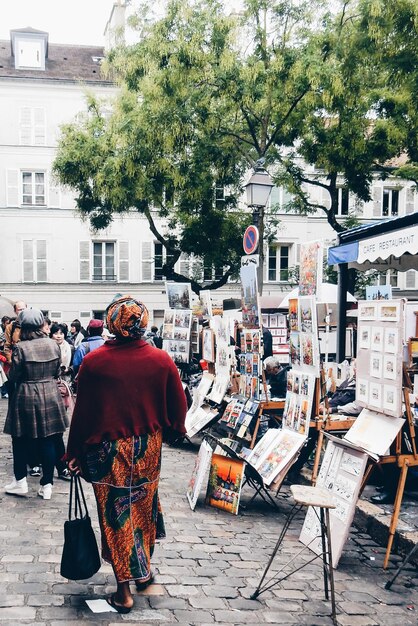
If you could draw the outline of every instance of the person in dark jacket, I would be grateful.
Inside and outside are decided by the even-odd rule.
[[[38,495],[44,499],[50,499],[52,494],[53,474],[56,458],[56,439],[61,438],[68,425],[66,410],[57,383],[60,372],[61,353],[58,344],[44,334],[44,317],[41,311],[34,309],[24,309],[18,316],[20,327],[20,341],[12,350],[12,364],[9,377],[15,386],[9,403],[4,432],[12,436],[14,480],[4,487],[7,494],[23,496],[28,493],[27,474],[27,461],[31,444],[36,440],[42,466],[42,474]]]
[[[269,356],[264,361],[264,365],[267,383],[270,387],[270,394],[272,398],[286,398],[287,373],[290,368],[290,366],[283,367],[277,357]]]

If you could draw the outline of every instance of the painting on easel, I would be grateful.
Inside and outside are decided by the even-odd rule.
[[[213,454],[212,458],[206,499],[206,503],[213,507],[221,509],[235,515],[238,513],[238,509],[243,478],[244,462],[231,459],[217,454]]]

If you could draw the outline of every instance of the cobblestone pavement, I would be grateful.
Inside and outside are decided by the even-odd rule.
[[[279,511],[275,512],[259,501],[252,508],[236,517],[205,506],[200,498],[195,512],[191,511],[184,495],[198,447],[185,443],[181,448],[164,448],[161,494],[168,537],[156,547],[153,564],[156,573],[155,582],[145,592],[135,593],[135,607],[130,614],[123,616],[114,613],[92,614],[85,603],[85,599],[102,598],[114,590],[114,578],[107,563],[90,581],[72,582],[60,578],[59,567],[63,537],[63,524],[67,511],[68,482],[55,481],[52,499],[46,502],[36,496],[38,479],[29,478],[30,492],[26,499],[0,494],[0,623],[9,626],[13,624],[32,624],[52,626],[76,626],[97,622],[106,626],[125,622],[146,625],[265,624],[330,625],[330,604],[323,600],[322,571],[318,560],[255,601],[250,599],[276,541],[291,501],[287,489],[278,499]],[[407,567],[390,591],[383,589],[399,557],[394,557],[389,572],[382,571],[384,550],[369,537],[353,528],[335,576],[336,580],[338,619],[339,626],[417,626],[418,608],[418,576],[413,565]],[[295,520],[274,563],[276,569],[300,549],[298,537],[303,518]],[[0,484],[4,485],[11,474],[10,438],[0,434]],[[7,403],[3,399],[0,404],[0,422],[2,430]],[[91,488],[87,486],[90,508],[97,527]],[[247,501],[252,494],[244,490],[242,499]]]

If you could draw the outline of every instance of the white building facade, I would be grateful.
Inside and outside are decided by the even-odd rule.
[[[99,47],[56,45],[49,44],[47,33],[27,28],[11,32],[11,40],[0,43],[0,63],[0,294],[14,300],[23,299],[31,306],[42,308],[52,319],[68,322],[78,317],[84,325],[92,317],[102,317],[107,305],[116,293],[131,293],[141,298],[149,308],[153,322],[160,324],[166,304],[164,281],[162,274],[163,249],[150,232],[146,219],[134,212],[116,219],[109,228],[99,233],[92,233],[88,223],[79,218],[72,193],[56,184],[51,172],[61,125],[74,119],[78,113],[85,110],[85,94],[90,91],[100,98],[113,100],[117,87],[102,78],[99,66],[105,50]],[[299,243],[318,239],[332,241],[336,235],[321,213],[307,217],[287,213],[279,209],[280,223],[273,243],[266,251],[264,295],[276,295],[279,303],[283,292],[289,289],[289,269],[298,264]],[[340,199],[341,218],[355,210],[363,222],[417,211],[417,198],[411,184],[389,179],[384,182],[376,180],[373,189],[373,201],[357,206],[341,184]],[[395,289],[416,289],[416,273],[412,271],[402,275],[383,276],[380,281],[390,281]],[[214,294],[216,302],[231,297],[239,297],[239,285],[230,283]],[[285,190],[273,189],[271,203],[284,207],[288,200]],[[191,259],[181,259],[177,269],[182,273],[194,264]],[[318,202],[327,202],[327,198],[317,197]],[[313,201],[316,188],[312,187]]]

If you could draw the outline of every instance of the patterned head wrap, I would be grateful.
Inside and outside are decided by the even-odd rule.
[[[108,330],[119,338],[138,338],[142,336],[147,326],[149,318],[149,314],[147,309],[144,304],[129,295],[123,296],[118,294],[106,310],[106,323]]]

